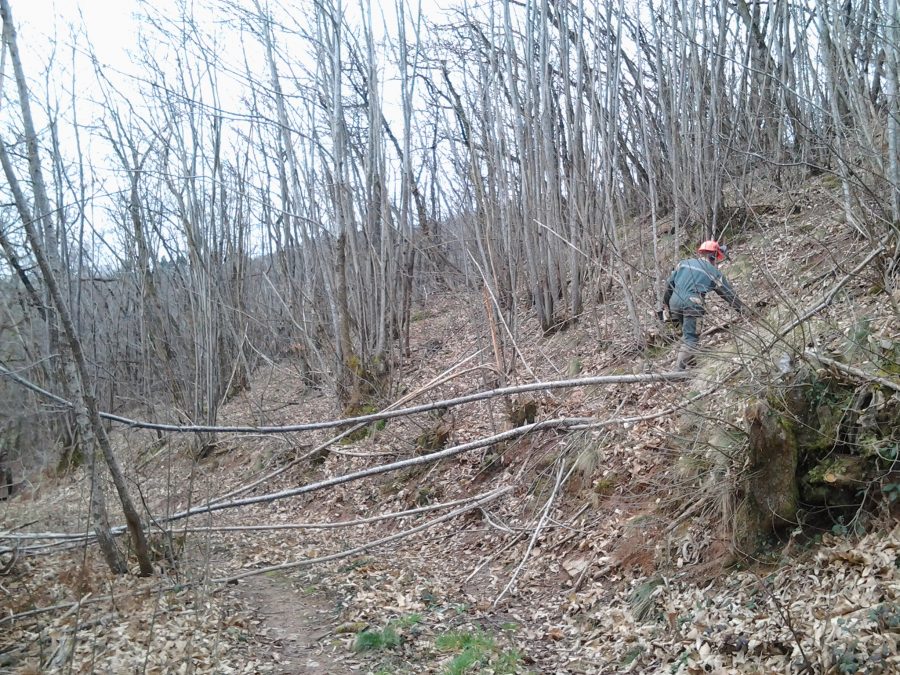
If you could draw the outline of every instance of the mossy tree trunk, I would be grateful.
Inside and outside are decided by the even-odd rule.
[[[754,550],[760,538],[767,533],[795,522],[799,503],[799,492],[796,477],[798,462],[798,446],[792,423],[785,414],[774,409],[767,401],[753,401],[744,412],[749,436],[749,474],[744,487],[744,498],[735,512],[734,535],[734,544],[741,553],[748,553]]]

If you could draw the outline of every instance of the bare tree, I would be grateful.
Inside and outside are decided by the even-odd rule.
[[[134,545],[142,576],[153,572],[143,527],[126,485],[124,475],[114,454],[99,415],[99,410],[92,390],[92,381],[79,337],[69,312],[69,305],[58,281],[62,278],[56,231],[51,218],[52,210],[47,196],[37,138],[31,113],[29,93],[18,51],[14,26],[8,0],[0,0],[0,12],[2,16],[4,49],[9,51],[18,93],[24,128],[32,189],[34,214],[30,212],[4,144],[0,141],[0,160],[16,202],[31,251],[41,271],[42,277],[62,327],[70,354],[62,359],[64,376],[75,404],[75,414],[80,441],[86,449],[91,467],[92,510],[95,528],[108,564],[114,572],[122,573],[128,570],[112,539],[98,475],[97,464],[93,459],[95,446],[101,450],[111,474]],[[39,234],[36,222],[42,227],[43,237]]]

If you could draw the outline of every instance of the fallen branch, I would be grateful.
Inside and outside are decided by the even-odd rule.
[[[542,382],[500,388],[398,410],[387,411],[356,417],[284,426],[226,426],[204,425],[179,425],[145,422],[103,412],[99,414],[102,418],[128,427],[176,433],[243,433],[266,434],[302,432],[359,424],[363,424],[426,412],[440,408],[447,408],[497,397],[528,392],[599,385],[622,384],[647,384],[690,379],[693,375],[682,371],[672,372],[597,376],[566,380]],[[0,374],[25,387],[53,401],[70,408],[72,403],[38,386],[4,367],[0,366]]]
[[[822,301],[813,307],[804,312],[801,316],[779,332],[776,340],[784,337],[794,329],[816,314],[830,305],[840,290],[852,279],[860,272],[867,267],[872,260],[885,251],[886,239],[877,247],[860,263],[855,267],[834,286],[831,289]]]
[[[322,489],[343,483],[413,465],[432,462],[471,450],[480,448],[536,430],[562,427],[572,430],[593,429],[616,425],[626,426],[667,416],[685,409],[688,405],[712,394],[742,368],[736,367],[720,381],[692,396],[684,403],[659,411],[642,415],[597,420],[592,418],[563,418],[535,423],[476,441],[415,458],[378,466],[289,490],[228,502],[215,501],[205,505],[177,513],[167,519],[168,522],[183,519],[193,515],[260,503],[264,503]],[[62,533],[47,533],[45,537],[35,536],[21,538],[67,539],[69,535]],[[121,526],[112,528],[113,534],[121,534],[125,529]],[[52,546],[45,543],[42,548]],[[5,533],[5,537],[10,538],[9,533]],[[79,541],[73,538],[68,541]]]
[[[387,513],[360,519],[320,523],[293,523],[249,525],[189,527],[166,530],[166,534],[208,533],[215,532],[240,532],[314,529],[336,529],[359,526],[392,519],[399,519],[469,503],[483,498],[491,492],[474,496],[437,504],[433,504],[397,512]],[[42,532],[44,533],[24,533],[5,537],[16,541],[33,540],[60,540],[68,542],[94,541],[94,534]],[[124,533],[124,528],[114,528],[114,534]],[[23,553],[28,553],[28,547],[19,549]]]
[[[521,560],[504,588],[494,601],[492,605],[495,609],[500,602],[513,586],[521,571],[524,567],[549,516],[550,511],[560,488],[568,479],[576,468],[575,462],[565,475],[563,475],[564,466],[561,462],[557,475],[555,484],[542,512],[541,517],[534,531],[524,554]]]
[[[171,522],[199,514],[269,502],[313,492],[369,477],[418,465],[427,464],[543,429],[553,429],[573,427],[582,427],[596,422],[593,418],[559,418],[526,425],[488,437],[435,452],[383,465],[379,465],[294,488],[277,492],[225,502],[210,503],[173,514],[167,518],[158,518],[162,521]]]
[[[407,537],[430,528],[480,507],[489,502],[513,490],[513,486],[508,486],[489,493],[478,500],[444,515],[417,526],[365,544],[333,554],[251,570],[228,577],[212,579],[214,583],[225,584],[234,583],[241,579],[262,574],[314,565],[349,557]]]
[[[257,569],[229,577],[184,582],[175,584],[161,585],[155,588],[141,588],[121,593],[90,597],[86,596],[77,601],[37,608],[16,614],[0,617],[0,626],[14,623],[23,619],[59,610],[67,610],[66,616],[81,606],[137,595],[168,592],[176,590],[181,591],[209,582],[218,583],[232,583],[240,579],[277,570],[305,566],[342,558],[394,541],[427,529],[435,525],[477,508],[513,490],[511,485],[491,492],[459,509],[416,527],[339,553],[277,566]]]
[[[670,415],[683,409],[688,405],[711,394],[741,368],[735,368],[719,382],[690,398],[682,404],[649,414],[627,417],[618,417],[599,420],[592,418],[562,418],[534,423],[481,439],[433,453],[374,467],[291,489],[228,502],[213,502],[174,514],[167,519],[159,518],[160,521],[171,522],[199,514],[262,503],[266,503],[307,493],[368,477],[416,465],[429,463],[526,434],[532,431],[551,428],[566,428],[572,430],[592,429],[615,425],[629,425]],[[111,529],[114,534],[119,534],[125,530],[121,525]]]
[[[878,376],[856,367],[845,364],[811,350],[805,350],[804,357],[809,361],[817,361],[825,365],[845,373],[865,382],[875,382],[883,386],[894,390],[900,392],[900,383],[883,377]]]
[[[134,596],[144,594],[147,589],[135,589],[124,593],[109,594],[102,596],[94,596],[90,592],[75,602],[70,602],[28,610],[17,614],[11,614],[0,618],[0,626],[8,623],[12,624],[23,619],[59,610],[67,610],[57,621],[62,621],[83,606],[121,598],[125,596]],[[162,591],[181,590],[197,584],[197,581],[162,587]]]
[[[250,483],[231,490],[225,494],[213,499],[213,503],[229,499],[244,493],[273,478],[285,472],[299,463],[316,456],[335,443],[367,425],[363,423],[354,425],[343,432],[327,440],[300,457],[296,458],[284,466]],[[408,401],[413,399],[435,387],[447,382],[466,373],[485,368],[490,368],[491,366],[481,365],[456,373],[452,372],[478,355],[484,350],[479,350],[446,370],[418,389],[406,395],[386,408],[382,412],[388,411]]]

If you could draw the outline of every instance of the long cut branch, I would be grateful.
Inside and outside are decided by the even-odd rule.
[[[403,409],[392,410],[356,417],[284,426],[226,426],[204,425],[179,425],[145,422],[107,413],[99,413],[103,419],[119,423],[129,427],[177,433],[241,433],[270,434],[311,431],[358,424],[363,424],[421,413],[441,408],[447,408],[497,397],[527,392],[601,385],[624,384],[648,384],[671,381],[683,381],[691,378],[693,374],[683,371],[671,372],[597,376],[565,380],[542,382],[499,388]],[[74,407],[71,402],[42,388],[0,365],[0,374],[35,392],[66,407]]]

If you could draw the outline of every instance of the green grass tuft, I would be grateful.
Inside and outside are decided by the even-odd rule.
[[[494,645],[494,639],[481,631],[468,632],[466,631],[451,631],[438,637],[435,643],[436,647],[442,650],[462,650],[472,648],[487,650],[493,649]]]
[[[474,672],[478,669],[487,668],[491,673],[506,675],[513,675],[522,657],[518,650],[511,649],[500,652],[493,637],[478,629],[471,631],[452,631],[439,636],[434,643],[437,648],[444,651],[455,651],[459,653],[454,656],[447,665],[444,671],[445,675],[462,675],[468,672]]]
[[[400,645],[401,640],[399,635],[394,627],[390,625],[379,631],[377,630],[370,630],[364,631],[358,634],[353,647],[354,651],[372,651],[376,650],[389,649]]]
[[[366,630],[358,633],[353,647],[354,651],[374,651],[393,648],[399,646],[404,639],[398,631],[408,629],[420,623],[422,619],[420,614],[415,613],[393,620],[382,630]]]

